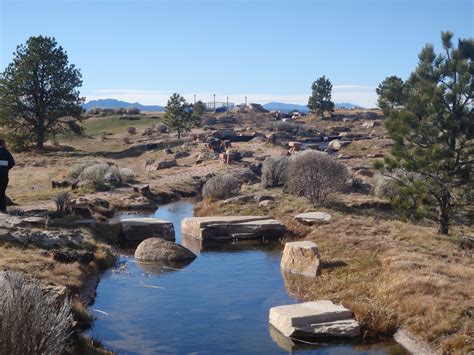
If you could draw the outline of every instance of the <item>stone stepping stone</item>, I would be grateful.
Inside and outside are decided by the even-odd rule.
[[[279,306],[271,308],[269,314],[269,320],[270,324],[285,336],[293,338],[316,338],[335,337],[348,338],[355,337],[360,335],[360,327],[357,321],[352,318],[352,312],[348,309],[341,305],[337,305],[328,300],[319,300],[321,301],[307,302],[298,304]]]
[[[281,222],[266,216],[218,216],[214,217],[195,217],[185,218],[181,224],[182,234],[202,240],[223,240],[244,239],[248,240],[261,238],[276,239],[283,237],[286,231],[285,225]]]
[[[317,276],[320,266],[320,257],[318,247],[313,241],[300,241],[298,242],[289,242],[285,244],[280,266],[282,270],[289,272],[310,276]]]
[[[122,219],[121,221],[123,228],[123,236],[126,241],[131,241],[135,242],[144,240],[148,238],[160,238],[171,241],[175,241],[175,231],[172,222],[154,218],[144,217],[142,218],[132,218]]]
[[[295,219],[301,223],[309,225],[320,224],[325,224],[330,223],[331,219],[331,215],[327,213],[321,212],[308,212],[306,213],[302,213],[295,216]]]

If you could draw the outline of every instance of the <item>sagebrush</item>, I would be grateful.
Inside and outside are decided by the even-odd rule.
[[[313,151],[305,151],[293,157],[290,162],[288,176],[288,189],[291,193],[308,198],[313,204],[325,202],[332,193],[343,190],[346,186],[349,175],[346,166],[330,157],[324,153]]]
[[[236,195],[239,193],[241,186],[238,180],[232,175],[228,174],[229,175],[218,175],[208,180],[203,187],[202,193],[204,198],[218,199],[225,199]]]
[[[0,354],[63,354],[66,350],[72,327],[72,319],[70,303],[67,299],[62,302],[44,293],[39,282],[15,271],[0,272]]]

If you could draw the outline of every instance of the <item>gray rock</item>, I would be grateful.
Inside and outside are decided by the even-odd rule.
[[[196,258],[196,255],[188,249],[178,244],[159,238],[148,238],[141,242],[138,246],[135,252],[135,256],[136,260],[153,262],[156,261],[174,261],[194,259]]]
[[[171,241],[175,241],[175,233],[173,224],[169,221],[153,218],[131,218],[122,220],[123,236],[126,241],[142,241],[148,238],[162,238]]]
[[[298,338],[340,337],[345,338],[355,337],[360,335],[360,327],[357,321],[353,320],[351,311],[341,305],[337,305],[327,299],[319,301],[274,307],[270,309],[269,318],[270,324],[287,337]]]
[[[170,160],[165,160],[157,161],[154,165],[156,168],[156,170],[165,169],[166,169],[177,166],[177,162],[176,159],[168,159]]]
[[[319,224],[325,224],[330,223],[331,219],[331,215],[327,213],[321,212],[308,212],[306,213],[302,213],[295,216],[295,219],[301,223],[310,225]]]
[[[289,242],[285,244],[280,266],[282,270],[293,273],[295,273],[313,277],[318,275],[320,266],[320,257],[317,245],[313,242],[309,241],[302,241],[298,242]]]
[[[277,220],[264,216],[219,216],[215,217],[198,217],[186,218],[181,222],[182,229],[182,233],[192,237],[204,240],[221,240],[244,239],[255,239],[262,238],[277,239],[284,236],[286,229],[284,224]]]

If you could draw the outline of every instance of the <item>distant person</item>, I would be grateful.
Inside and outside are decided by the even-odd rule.
[[[6,202],[6,191],[9,181],[9,170],[14,167],[15,163],[12,155],[7,149],[5,140],[0,139],[0,212],[5,214],[7,209]]]

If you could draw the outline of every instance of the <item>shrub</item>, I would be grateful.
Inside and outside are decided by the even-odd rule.
[[[107,175],[109,172],[110,166],[105,163],[99,163],[94,165],[86,167],[82,172],[78,178],[83,181],[87,181],[92,183],[96,186],[104,185]]]
[[[83,161],[85,162],[81,162],[74,165],[69,169],[69,176],[75,179],[79,178],[79,177],[84,169],[90,166],[97,164],[97,162],[93,161]]]
[[[164,133],[168,132],[168,128],[164,124],[160,124],[156,126],[156,131],[160,133]]]
[[[128,127],[127,130],[128,133],[131,134],[136,134],[137,132],[136,127]]]
[[[154,132],[154,127],[150,126],[152,127],[146,127],[144,131],[144,135],[147,135],[148,136],[153,134]]]
[[[229,174],[225,175],[218,175],[208,180],[205,184],[203,188],[202,194],[204,198],[219,199],[225,199],[237,195],[239,192],[241,187],[239,181],[232,175]]]
[[[300,125],[293,123],[285,121],[278,121],[271,123],[270,128],[271,131],[278,132],[297,133],[300,129]]]
[[[131,115],[137,115],[141,113],[140,109],[134,107],[130,107],[126,109],[126,114]]]
[[[13,271],[0,272],[0,354],[60,354],[64,353],[72,329],[72,319],[69,301],[60,302],[44,294],[38,281],[27,278],[24,274]]]
[[[101,136],[101,141],[103,141],[107,140],[107,132],[101,132],[100,138]]]
[[[281,187],[286,185],[287,181],[288,174],[289,158],[285,156],[286,157],[271,157],[266,159],[263,163],[262,170],[262,174],[261,178],[263,186],[266,188]]]
[[[105,180],[111,184],[115,185],[119,185],[123,183],[129,183],[134,181],[135,176],[132,170],[133,169],[125,168],[120,168],[116,165],[109,165],[109,167]]]
[[[65,191],[64,191],[57,194],[54,200],[55,202],[57,211],[59,215],[63,215],[64,213],[69,211],[71,202],[71,196],[69,192]]]
[[[349,175],[347,169],[344,164],[340,163],[323,153],[312,151],[306,151],[297,155],[292,158],[289,166],[288,181],[288,188],[291,193],[308,198],[313,203],[324,202],[330,194],[342,190],[345,186]]]
[[[131,183],[135,181],[135,175],[132,169],[128,168],[120,168],[119,171],[120,175],[120,179],[122,183]]]
[[[396,179],[388,176],[385,176],[377,172],[372,179],[373,185],[373,194],[380,198],[387,198],[391,199],[396,196],[399,192],[399,187]],[[398,176],[398,173],[394,174]]]
[[[127,145],[131,144],[131,141],[129,137],[125,136],[122,138],[125,145],[126,143]]]

